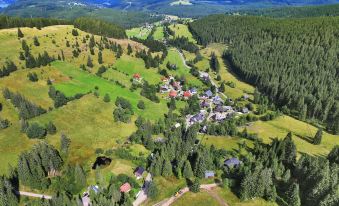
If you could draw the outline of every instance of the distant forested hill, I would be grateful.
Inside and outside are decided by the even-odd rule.
[[[339,16],[339,4],[330,4],[332,5],[313,6],[291,7],[267,8],[269,9],[254,9],[237,11],[236,14],[247,15],[265,16],[270,17],[291,17],[298,18],[309,17],[330,16]],[[228,12],[228,14],[232,15],[236,12]]]
[[[190,24],[190,29],[199,43],[205,45],[214,42],[223,42],[230,45],[230,50],[223,56],[233,65],[232,69],[243,79],[257,86],[259,90],[263,93],[286,113],[290,113],[302,119],[316,119],[321,122],[327,124],[329,130],[335,133],[339,133],[339,36],[339,17],[328,17],[293,19],[274,19],[261,17],[214,15],[196,21]]]
[[[82,1],[60,0],[19,0],[7,7],[2,10],[2,14],[7,15],[13,16],[28,17],[43,17],[47,18],[70,19],[74,19],[79,17],[88,16],[97,18],[112,22],[124,27],[127,28],[143,25],[146,22],[153,23],[151,22],[159,21],[162,17],[158,15],[152,15],[148,13],[136,11],[128,11],[128,12],[120,10],[105,8],[99,8],[94,5],[78,4],[80,3],[75,4],[75,2],[80,2]]]

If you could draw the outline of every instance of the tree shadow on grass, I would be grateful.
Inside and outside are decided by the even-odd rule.
[[[305,136],[303,136],[295,134],[297,137],[311,144],[313,144],[313,138]]]

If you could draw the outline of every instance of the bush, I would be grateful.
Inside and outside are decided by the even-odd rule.
[[[146,109],[145,108],[145,104],[144,101],[140,100],[137,105],[138,108],[142,110]]]
[[[105,94],[103,101],[107,103],[111,101],[110,96],[107,94]]]
[[[9,127],[10,122],[6,119],[1,119],[0,117],[0,129],[5,129]]]
[[[51,135],[56,134],[57,130],[56,126],[50,121],[46,126],[46,129],[49,135],[50,133]]]
[[[29,125],[26,131],[27,136],[31,139],[38,138],[40,139],[46,136],[46,129],[42,126],[41,126],[37,123],[31,123],[33,124]]]
[[[79,35],[77,29],[72,29],[72,35],[74,36],[78,36]]]

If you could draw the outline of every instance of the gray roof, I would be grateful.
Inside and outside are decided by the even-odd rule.
[[[241,161],[239,159],[235,158],[231,158],[224,161],[224,163],[225,165],[231,167],[241,164]]]
[[[213,94],[211,90],[209,90],[205,92],[205,95],[209,97],[213,96]]]

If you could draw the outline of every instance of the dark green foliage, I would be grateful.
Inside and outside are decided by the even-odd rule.
[[[62,176],[60,176],[56,177],[55,184],[53,184],[53,187],[58,191],[64,191],[71,194],[75,195],[81,192],[82,189],[86,187],[86,174],[82,167],[78,165],[75,166],[67,165],[63,172]]]
[[[35,138],[41,139],[45,137],[47,133],[46,129],[45,127],[40,125],[37,123],[31,123],[33,124],[29,124],[28,129],[27,127],[26,133],[28,137],[28,138],[33,139],[37,139]]]
[[[9,74],[17,70],[17,66],[11,61],[6,61],[6,62],[2,69],[0,69],[0,78],[3,77],[11,75]]]
[[[78,36],[79,34],[77,29],[72,29],[72,35],[74,36]]]
[[[103,60],[102,53],[103,52],[99,51],[98,56],[98,63],[101,64],[103,63]]]
[[[110,96],[107,94],[105,94],[103,101],[107,103],[111,101]]]
[[[187,37],[177,37],[173,39],[170,39],[168,42],[168,43],[173,46],[180,49],[185,50],[192,53],[196,53],[199,49],[198,46],[193,43],[189,41]]]
[[[57,108],[58,108],[62,106],[66,105],[69,100],[62,92],[55,90],[54,86],[50,86],[49,88],[49,92],[48,93],[50,98],[54,100],[54,107]]]
[[[148,187],[148,191],[147,196],[152,199],[154,199],[156,196],[157,198],[157,196],[159,192],[157,186],[154,182],[151,182]]]
[[[128,100],[121,97],[117,97],[115,104],[117,107],[113,112],[113,116],[115,121],[117,122],[120,121],[126,123],[130,122],[131,117],[134,113],[131,105],[129,101]]]
[[[140,94],[150,100],[154,102],[159,103],[160,101],[157,95],[156,94],[158,90],[156,86],[154,85],[149,85],[147,81],[145,81],[142,87],[141,93]]]
[[[33,39],[34,43],[35,46],[40,46],[40,44],[38,39],[35,35]]]
[[[69,148],[71,141],[65,134],[62,134],[60,138],[60,150],[61,154],[65,155],[66,156],[67,156],[69,149]]]
[[[165,44],[164,44],[160,41],[155,40],[151,39],[148,38],[144,40],[136,38],[133,38],[131,39],[137,42],[141,43],[147,47],[148,47],[150,52],[166,52],[167,54],[167,49]]]
[[[331,151],[328,155],[327,159],[332,163],[334,163],[339,164],[339,145],[336,145]]]
[[[37,74],[34,72],[30,73],[29,72],[27,76],[29,80],[33,82],[37,82],[39,80]]]
[[[92,60],[90,56],[88,56],[87,62],[87,66],[91,68],[93,68],[94,64],[93,66]]]
[[[129,43],[127,49],[127,54],[130,55],[131,55],[133,51],[131,45]]]
[[[187,115],[190,114],[194,114],[200,111],[201,107],[200,106],[200,102],[198,97],[196,96],[198,95],[195,95],[190,98],[189,98],[187,102],[188,102],[188,106],[185,107],[183,111],[183,113]]]
[[[70,24],[69,21],[65,20],[48,18],[25,18],[17,17],[3,16],[4,15],[0,16],[0,29],[8,28],[23,27],[31,27],[29,28],[38,27],[40,28],[53,25],[65,25]],[[19,30],[21,29],[18,29],[18,37],[21,38],[24,36],[22,35],[19,36]]]
[[[16,189],[14,184],[13,183],[9,178],[2,176],[0,176],[0,205],[7,206],[17,206],[19,205],[19,201],[17,196],[15,192]]]
[[[19,114],[20,118],[27,119],[35,117],[40,115],[46,113],[46,110],[39,106],[38,106],[31,102],[21,95],[17,93],[13,93],[6,88],[3,90],[3,94],[4,98],[9,99],[10,99],[12,104],[19,110]]]
[[[107,69],[106,67],[102,65],[102,67],[101,65],[96,73],[96,75],[101,77],[103,73],[104,73],[108,70]]]
[[[124,29],[121,27],[112,23],[109,23],[105,21],[97,19],[85,17],[81,17],[74,20],[74,26],[79,29],[84,31],[102,36],[106,36],[112,38],[117,38],[119,39],[126,38],[126,34]]]
[[[216,72],[218,73],[220,69],[220,64],[217,57],[214,52],[211,54],[210,65],[211,69]]]
[[[300,206],[301,204],[299,194],[299,185],[297,183],[293,183],[288,189],[285,195],[285,199],[289,206]]]
[[[144,50],[140,51],[137,51],[135,56],[138,58],[142,58],[144,60],[145,64],[145,66],[147,69],[153,67],[155,68],[158,67],[161,62],[161,60],[159,56],[157,56],[153,58],[153,57],[150,51],[147,52]]]
[[[231,45],[229,50],[224,55],[225,60],[229,61],[232,70],[242,78],[254,85],[273,102],[280,108],[286,106],[284,112],[292,114],[300,118],[316,119],[328,125],[328,130],[334,133],[338,133],[339,117],[337,98],[339,93],[338,74],[336,70],[338,59],[336,51],[338,47],[338,37],[335,31],[339,30],[339,17],[327,17],[296,19],[275,19],[256,17],[215,15],[190,23],[190,29],[199,43],[205,45],[212,42],[223,42]]]
[[[138,108],[142,110],[146,109],[145,108],[145,104],[144,101],[140,100],[137,105]]]
[[[17,34],[18,38],[23,38],[24,36],[24,35],[19,27],[18,30]]]
[[[193,177],[193,173],[190,162],[187,160],[186,160],[184,165],[183,172],[183,177],[188,178],[189,178]]]
[[[171,176],[173,174],[172,170],[172,166],[171,162],[167,159],[165,159],[163,163],[163,166],[161,175],[165,177]]]
[[[56,126],[53,124],[54,123],[50,121],[46,126],[47,133],[51,135],[56,134],[57,130]]]
[[[63,162],[57,150],[52,146],[45,143],[39,143],[32,148],[29,152],[25,152],[20,155],[18,162],[18,172],[21,185],[22,184],[30,187],[36,189],[47,189],[50,184],[50,180],[47,176],[48,172],[54,170],[58,171],[62,166]]]
[[[2,119],[0,116],[0,130],[3,129],[5,129],[9,127],[10,125],[10,124],[9,120],[5,119]]]
[[[30,69],[43,66],[47,66],[49,64],[53,61],[54,61],[54,58],[49,56],[49,55],[46,51],[41,55],[40,53],[36,58],[31,54],[28,52],[26,56],[27,56],[25,62],[26,68],[30,68]]]
[[[195,193],[196,193],[200,192],[200,180],[197,178],[195,178],[195,179],[191,186],[189,187],[190,191],[194,192]]]
[[[322,130],[323,129],[319,128],[313,140],[313,144],[316,145],[320,145],[322,140]]]

